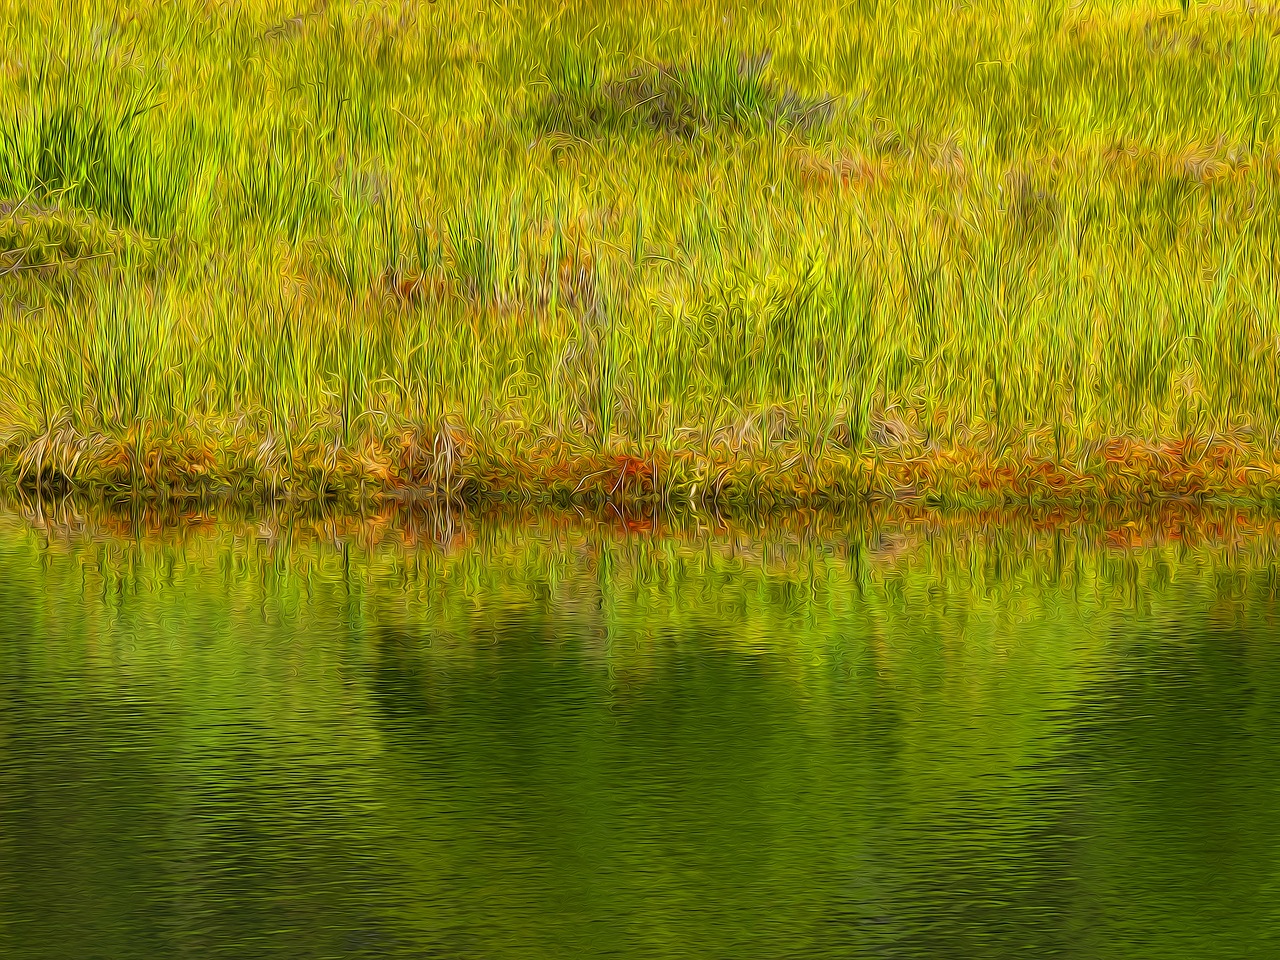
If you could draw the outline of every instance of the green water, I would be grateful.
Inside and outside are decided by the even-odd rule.
[[[1280,629],[1274,544],[1265,537],[1117,548],[1100,529],[849,529],[827,521],[785,530],[628,535],[575,522],[476,523],[438,535],[384,528],[291,530],[243,522],[150,533],[13,517],[0,523],[0,956],[8,958],[711,958],[1280,957]]]

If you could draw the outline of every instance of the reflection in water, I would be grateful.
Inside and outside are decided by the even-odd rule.
[[[1280,955],[1280,662],[1272,533],[1229,524],[1204,540],[1127,526],[806,526],[632,535],[546,518],[455,527],[313,526],[307,532],[229,522],[194,529],[116,530],[10,519],[0,526],[0,946],[5,957],[751,957],[1208,957]]]

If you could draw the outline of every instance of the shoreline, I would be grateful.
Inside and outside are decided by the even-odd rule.
[[[290,443],[268,437],[249,437],[222,444],[185,436],[83,437],[66,432],[46,434],[18,449],[11,443],[0,460],[5,486],[18,497],[55,498],[68,495],[104,502],[316,506],[357,511],[384,503],[452,505],[456,507],[515,506],[633,512],[688,511],[733,514],[765,514],[801,510],[841,511],[889,504],[945,511],[1017,507],[1077,509],[1174,504],[1195,508],[1241,507],[1267,513],[1280,511],[1280,457],[1248,442],[1223,437],[1150,443],[1121,437],[1085,445],[1072,456],[1050,456],[1033,436],[1017,451],[1009,446],[997,454],[978,446],[883,448],[860,452],[783,442],[764,452],[646,448],[622,445],[592,449],[551,440],[512,451],[450,431],[406,433],[391,441],[369,437],[351,444]]]

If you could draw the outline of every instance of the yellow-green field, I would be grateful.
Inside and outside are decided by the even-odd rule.
[[[1270,502],[1280,488],[1280,94],[1280,7],[1249,3],[1175,3],[711,2],[157,2],[41,4],[0,0],[0,442],[8,484],[132,494],[354,499],[414,488],[447,497],[777,505],[894,496],[949,502],[1225,498]]]

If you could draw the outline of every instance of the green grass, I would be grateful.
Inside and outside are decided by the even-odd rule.
[[[806,100],[790,89],[780,91],[765,75],[769,55],[752,58],[719,52],[684,64],[655,67],[647,65],[620,79],[601,80],[599,63],[571,47],[554,62],[547,95],[531,112],[532,127],[537,133],[562,132],[586,138],[628,134],[660,133],[684,139],[726,131],[742,131],[761,134],[781,128],[801,130],[819,124],[831,114],[830,100]]]
[[[1204,474],[1200,492],[1270,497],[1279,430],[1280,14],[1246,4],[1016,3],[1003,9],[945,3],[690,4],[519,3],[89,4],[71,18],[5,0],[0,22],[0,439],[12,481],[134,491],[227,489],[296,496],[350,495],[414,484],[537,497],[741,498],[1008,495],[1004,468],[1094,477],[1107,497],[1165,490],[1138,460],[1169,455]],[[1225,442],[1233,465],[1206,467],[1205,452]],[[458,467],[446,484],[434,465],[445,447]],[[1122,448],[1129,469],[1105,474]]]

